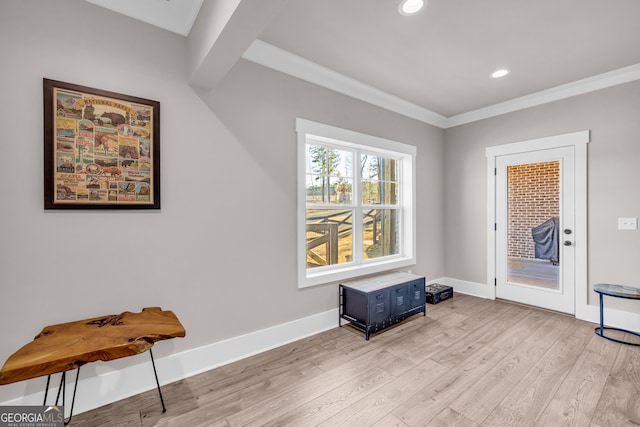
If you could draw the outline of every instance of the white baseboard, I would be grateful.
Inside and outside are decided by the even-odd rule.
[[[161,385],[165,385],[271,349],[327,330],[338,326],[338,308],[328,311],[226,340],[156,359],[156,365]],[[149,358],[146,354],[120,360],[131,364],[121,369],[100,373],[90,369],[89,377],[84,377],[86,370],[81,373],[74,410],[75,414],[82,413],[149,390],[156,389]],[[0,402],[0,406],[29,405],[41,405],[44,397],[44,387],[46,380],[40,378],[19,383],[21,397]],[[454,287],[454,292],[489,299],[495,299],[495,292],[493,286],[446,277],[428,281],[428,284],[438,283]],[[640,330],[640,314],[606,308],[605,300],[605,320],[607,325],[636,331]],[[586,305],[577,309],[576,318],[599,324],[599,307],[590,305]],[[67,405],[69,405],[75,373],[67,377]],[[49,397],[57,395],[57,386],[49,391]],[[52,383],[59,383],[59,375],[52,379]]]
[[[640,312],[631,312],[608,308],[607,304],[611,302],[614,298],[605,296],[604,303],[604,322],[605,326],[620,328],[633,331],[640,331]],[[600,318],[599,306],[591,305],[587,305],[576,311],[576,318],[590,322],[595,323],[599,326]],[[638,301],[640,311],[640,300],[639,303]]]
[[[487,299],[495,299],[495,290],[493,286],[488,286],[485,284],[461,280],[447,277],[443,277],[433,281],[434,283],[438,283],[453,287],[455,292],[456,292]]]
[[[272,327],[161,358],[156,358],[155,362],[161,385],[168,384],[215,368],[327,330],[338,326],[338,308]],[[73,414],[79,414],[149,390],[156,388],[149,356],[146,353],[121,360],[130,360],[132,364],[120,370],[84,377],[85,371],[81,371]],[[25,391],[25,395],[5,402],[0,402],[0,406],[29,405],[42,405],[46,380],[40,378],[20,383]],[[76,373],[67,375],[67,407],[69,407]],[[55,398],[61,377],[57,375],[50,381],[57,386],[49,390],[48,404]],[[29,393],[28,390],[42,390]]]
[[[611,301],[611,297],[605,297],[604,304],[604,317],[605,325],[634,331],[640,331],[640,312],[631,312],[608,308],[607,303]],[[441,283],[454,288],[454,292],[461,293],[488,299],[495,299],[495,291],[493,286],[487,286],[486,284],[466,281],[447,277],[443,277],[429,282],[430,283]],[[600,320],[599,306],[595,305],[590,305],[586,304],[577,304],[575,316],[577,319],[599,324]]]

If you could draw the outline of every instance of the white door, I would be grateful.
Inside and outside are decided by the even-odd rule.
[[[575,253],[574,246],[575,228],[574,165],[575,147],[568,146],[497,156],[495,160],[495,204],[496,297],[571,314],[575,314]]]

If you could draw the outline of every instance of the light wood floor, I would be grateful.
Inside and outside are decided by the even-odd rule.
[[[385,426],[588,426],[599,427],[638,426],[640,422],[640,348],[615,343],[594,335],[594,324],[576,320],[572,317],[519,305],[456,294],[453,299],[428,307],[427,316],[415,315],[396,327],[374,335],[367,343],[362,333],[349,326],[334,329],[163,387],[167,411],[162,415],[157,389],[74,417],[72,426]]]

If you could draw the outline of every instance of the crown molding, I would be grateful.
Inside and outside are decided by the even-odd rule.
[[[256,39],[242,56],[242,58],[258,64],[312,83],[402,115],[426,123],[442,128],[446,125],[447,118],[441,115],[354,79],[311,61],[296,55],[260,40]]]
[[[422,122],[444,129],[470,123],[571,97],[633,81],[640,80],[640,63],[580,80],[486,107],[450,117],[444,116],[378,89],[299,56],[260,40],[256,39],[241,57],[247,60],[343,94]]]
[[[465,113],[450,117],[446,121],[445,128],[448,128],[481,120],[556,101],[602,89],[634,81],[640,79],[640,63],[622,68],[538,92]]]

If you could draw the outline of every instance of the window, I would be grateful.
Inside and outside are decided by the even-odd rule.
[[[415,264],[415,204],[415,176],[414,167],[417,147],[297,118],[296,127],[298,135],[298,255],[299,287],[311,286]]]

